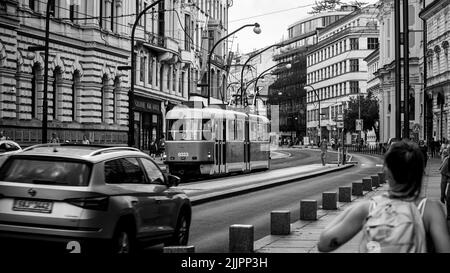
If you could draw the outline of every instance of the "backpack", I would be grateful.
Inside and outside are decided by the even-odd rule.
[[[360,252],[375,253],[423,253],[427,252],[426,245],[426,234],[422,217],[425,202],[427,201],[425,197],[417,207],[413,202],[409,202],[396,199],[391,199],[384,195],[372,197],[368,216],[362,230],[363,236],[360,247]]]

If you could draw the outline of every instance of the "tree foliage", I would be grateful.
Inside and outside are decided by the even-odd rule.
[[[315,1],[315,5],[313,6],[311,12],[310,10],[309,14],[317,14],[326,11],[332,11],[336,10],[342,5],[350,5],[357,6],[359,9],[369,3],[365,2],[363,2],[356,0],[352,1],[349,3],[342,2],[341,0],[318,0],[320,1]]]
[[[367,131],[375,129],[378,137],[378,131],[375,124],[379,119],[379,103],[377,99],[372,92],[368,92],[366,96],[353,97],[349,100],[347,109],[345,109],[344,114],[344,126],[346,130],[352,132],[356,132],[356,119],[358,119],[359,113],[359,107],[360,105],[361,117],[363,121],[363,130]]]

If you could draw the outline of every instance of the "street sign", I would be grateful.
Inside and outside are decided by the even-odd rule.
[[[344,122],[342,121],[338,121],[337,124],[337,128],[344,128]]]
[[[363,125],[363,120],[361,119],[356,119],[355,122],[356,122],[355,127],[356,127],[356,131],[362,131]]]

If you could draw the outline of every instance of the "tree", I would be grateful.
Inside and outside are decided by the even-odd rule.
[[[324,11],[335,10],[336,10],[336,6],[337,6],[342,4],[341,0],[321,0],[319,1],[315,1],[315,6],[312,7],[312,11],[308,12],[311,14],[317,14]]]
[[[363,121],[363,131],[368,131],[374,129],[376,134],[377,142],[379,139],[379,131],[378,126],[374,126],[379,119],[379,104],[378,100],[370,90],[365,97],[362,94],[358,97],[352,97],[348,103],[348,107],[344,112],[344,126],[346,130],[352,132],[356,132],[356,119],[358,119],[359,113],[359,109],[361,112],[361,118]]]
[[[316,14],[320,13],[324,11],[330,11],[337,10],[338,6],[345,5],[350,5],[358,7],[356,8],[361,8],[367,4],[369,3],[365,2],[361,2],[357,0],[355,0],[349,3],[342,2],[341,0],[321,0],[319,1],[315,1],[315,6],[312,7],[312,11],[309,12],[309,14]]]

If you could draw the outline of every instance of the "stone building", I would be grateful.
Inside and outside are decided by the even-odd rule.
[[[154,1],[94,0],[90,1],[70,0],[50,1],[50,20],[48,98],[48,137],[54,132],[64,141],[79,142],[85,134],[94,143],[126,144],[128,136],[128,109],[129,71],[118,69],[130,65],[130,42],[131,28],[136,18],[136,14]],[[166,111],[175,105],[188,101],[198,93],[197,81],[200,73],[206,71],[205,57],[209,52],[210,45],[227,33],[228,3],[222,0],[198,1],[184,1],[172,0],[159,3],[141,18],[136,29],[135,46],[136,61],[135,98],[135,143],[139,148],[146,149],[151,138],[160,138],[165,130],[164,119]],[[35,0],[10,0],[0,2],[0,127],[12,139],[24,145],[40,143],[43,109],[44,51],[30,52],[30,46],[43,46],[45,41],[46,2]],[[218,90],[223,84],[223,67],[213,66],[214,81],[212,96],[219,99]],[[220,64],[226,54],[226,41],[214,51],[215,63]]]

